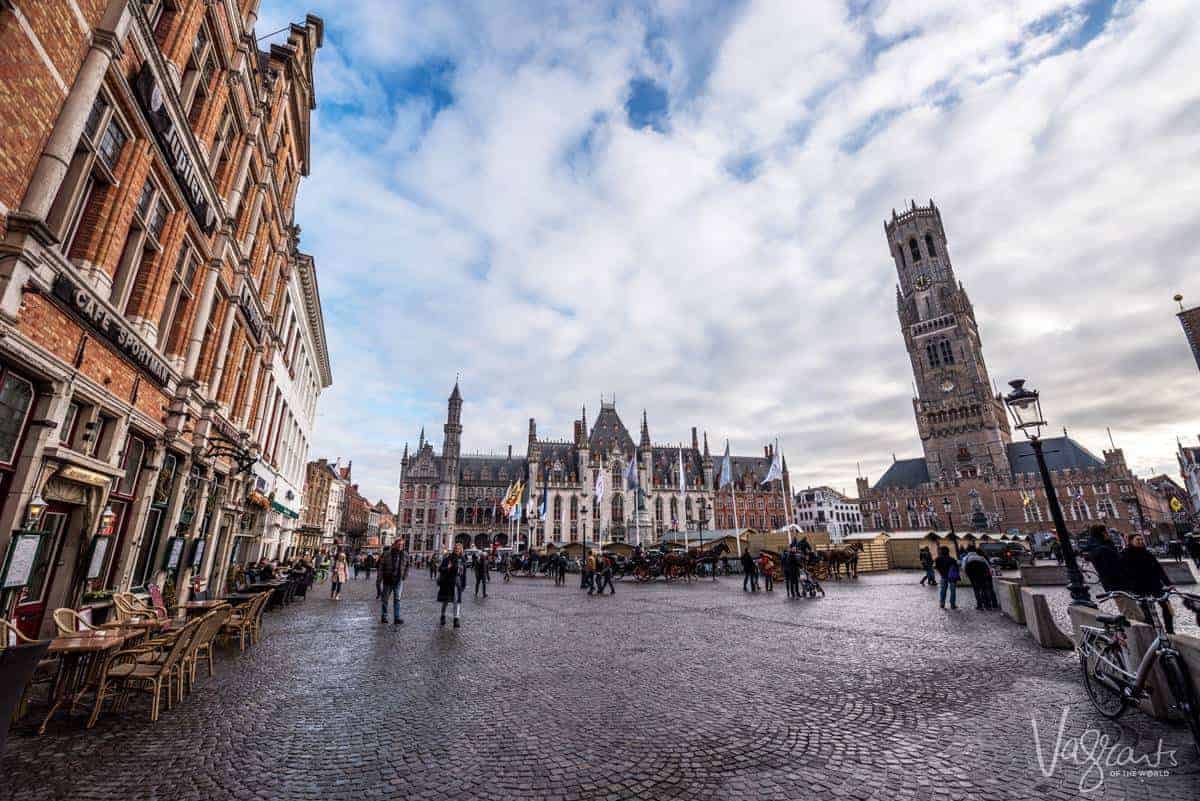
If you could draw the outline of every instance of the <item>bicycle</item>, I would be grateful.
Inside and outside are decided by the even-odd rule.
[[[1101,715],[1114,720],[1137,701],[1149,697],[1147,681],[1154,665],[1160,662],[1174,703],[1172,707],[1184,720],[1192,735],[1196,749],[1200,754],[1200,700],[1186,664],[1172,643],[1152,605],[1166,601],[1173,595],[1179,596],[1187,609],[1200,615],[1200,597],[1169,589],[1159,596],[1140,596],[1122,591],[1113,591],[1096,596],[1100,601],[1123,597],[1138,603],[1146,620],[1155,627],[1157,635],[1132,673],[1128,668],[1124,648],[1129,620],[1122,614],[1097,616],[1096,621],[1100,626],[1081,626],[1081,639],[1077,647],[1086,690],[1092,703]]]

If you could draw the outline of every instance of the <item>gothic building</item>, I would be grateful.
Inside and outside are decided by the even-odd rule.
[[[984,360],[980,332],[966,291],[955,275],[940,211],[931,200],[926,208],[915,204],[885,223],[885,233],[898,276],[897,307],[901,330],[912,366],[916,389],[913,406],[924,457],[896,460],[872,487],[865,477],[857,479],[865,527],[883,530],[948,528],[1031,532],[1052,530],[1050,514],[1037,465],[1028,442],[1014,442],[1001,395],[995,391]],[[1104,520],[1112,528],[1130,531],[1136,527],[1137,509],[1157,509],[1161,506],[1152,488],[1132,474],[1119,448],[1104,451],[1101,459],[1066,434],[1043,439],[1045,453],[1068,526],[1079,530],[1091,521]],[[1146,529],[1162,521],[1147,512]]]
[[[665,531],[688,529],[695,532],[733,526],[730,489],[715,491],[721,459],[710,452],[707,437],[693,428],[690,444],[652,444],[645,411],[636,443],[618,414],[615,402],[602,401],[598,415],[589,427],[586,406],[574,422],[571,438],[539,439],[536,420],[530,419],[525,456],[513,456],[511,445],[504,455],[465,455],[461,453],[463,399],[457,382],[449,398],[442,452],[437,454],[422,430],[415,453],[404,450],[397,530],[417,553],[441,550],[456,541],[485,548],[493,543],[508,544],[510,527],[499,506],[509,486],[518,479],[526,482],[525,517],[520,530],[520,543],[529,542],[535,549],[587,542],[656,543]],[[779,480],[763,487],[773,454],[768,446],[761,457],[732,457],[740,525],[764,528],[786,523],[784,494],[791,491],[785,463],[782,492]],[[639,490],[627,489],[624,477],[631,460],[636,462]],[[599,504],[596,500],[597,476],[603,471],[605,490]],[[680,492],[679,464],[682,458],[685,488]],[[545,494],[545,519],[537,513]]]

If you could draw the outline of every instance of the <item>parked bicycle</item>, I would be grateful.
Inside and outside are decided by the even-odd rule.
[[[1149,696],[1147,681],[1155,664],[1160,665],[1166,678],[1173,708],[1186,723],[1192,735],[1196,749],[1200,753],[1200,700],[1187,665],[1173,644],[1171,635],[1165,631],[1153,605],[1165,602],[1173,595],[1180,597],[1186,608],[1200,615],[1200,597],[1169,589],[1159,596],[1141,596],[1122,591],[1113,591],[1096,596],[1100,601],[1124,597],[1138,604],[1145,619],[1154,626],[1157,635],[1138,664],[1131,669],[1127,663],[1125,649],[1129,620],[1122,614],[1096,616],[1097,626],[1081,626],[1081,638],[1077,649],[1087,692],[1098,713],[1115,720],[1130,706]]]

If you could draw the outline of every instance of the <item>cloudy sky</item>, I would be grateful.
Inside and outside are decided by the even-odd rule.
[[[297,214],[304,248],[316,256],[336,383],[321,399],[313,455],[349,458],[367,494],[393,501],[401,451],[424,425],[439,448],[447,394],[461,371],[466,450],[523,450],[528,417],[536,416],[541,436],[570,437],[572,418],[613,392],[628,426],[647,408],[655,442],[680,442],[695,424],[747,453],[780,436],[794,479],[852,489],[858,463],[873,481],[896,455],[920,455],[911,405],[911,373],[895,316],[895,275],[881,226],[894,208],[933,197],[943,212],[955,268],[975,304],[991,374],[999,383],[1020,375],[1042,390],[1047,417],[1097,452],[1107,445],[1106,425],[1139,473],[1174,472],[1174,438],[1200,435],[1200,377],[1172,310],[1175,291],[1200,302],[1200,22],[1192,0],[876,0],[745,2],[702,0],[535,2],[531,0],[265,0],[260,36],[314,11],[326,20],[325,47],[318,53],[313,172],[301,190]]]

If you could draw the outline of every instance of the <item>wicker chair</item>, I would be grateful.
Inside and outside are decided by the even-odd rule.
[[[165,608],[148,605],[132,593],[115,593],[113,597],[117,618],[121,622],[136,618],[148,618],[166,619],[168,616]]]
[[[189,688],[195,685],[197,665],[201,660],[206,660],[209,678],[214,674],[213,641],[231,615],[232,609],[227,605],[217,607],[204,616],[185,659],[185,666]]]
[[[219,631],[220,635],[227,640],[231,640],[236,637],[239,643],[239,651],[244,651],[248,640],[253,644],[253,630],[255,611],[260,602],[261,596],[257,596],[252,599],[234,607]]]
[[[261,632],[261,621],[265,611],[268,606],[274,591],[267,591],[261,594],[257,605],[254,611],[252,622],[252,644],[258,644]]]
[[[102,672],[96,691],[96,704],[88,727],[93,724],[104,698],[118,692],[124,697],[132,690],[141,690],[152,694],[151,722],[158,721],[161,692],[165,684],[167,692],[167,708],[172,709],[176,696],[181,702],[183,695],[184,673],[184,660],[204,618],[199,618],[183,627],[170,645],[128,649],[115,654]],[[123,699],[118,699],[119,706]]]
[[[69,608],[58,608],[52,614],[59,636],[73,634],[79,631],[98,630],[74,610]]]

